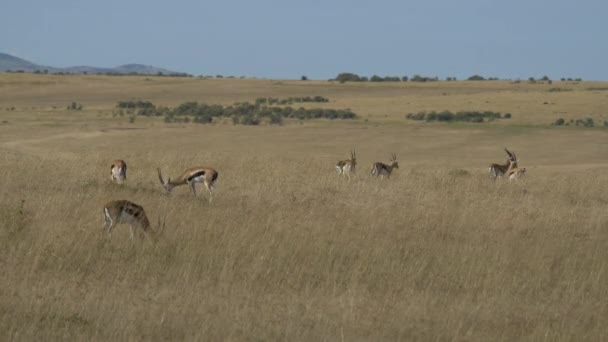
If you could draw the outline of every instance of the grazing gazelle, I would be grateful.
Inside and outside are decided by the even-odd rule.
[[[350,179],[351,174],[354,174],[356,170],[356,153],[353,149],[350,154],[350,158],[346,160],[341,160],[337,162],[336,167],[335,167],[338,174],[339,175],[347,176]]]
[[[112,229],[118,224],[124,223],[130,225],[131,240],[134,240],[135,231],[135,227],[140,227],[146,237],[151,237],[150,234],[156,235],[156,232],[152,228],[144,210],[141,206],[127,200],[116,200],[106,203],[103,208],[104,214],[104,228],[107,228],[108,237],[111,237]],[[159,232],[163,230],[164,226],[160,227],[160,217],[159,219]]]
[[[506,175],[511,168],[517,168],[517,158],[514,152],[510,152],[506,147],[504,151],[508,154],[508,158],[505,164],[491,164],[489,168],[489,173],[491,177],[495,180],[497,177]]]
[[[516,168],[511,168],[508,172],[508,177],[509,181],[517,180],[518,179],[524,176],[525,176],[526,168],[520,168],[514,167]]]
[[[390,176],[393,170],[394,169],[399,167],[398,165],[397,158],[395,153],[392,153],[391,156],[390,165],[389,165],[379,162],[372,164],[371,174],[376,177],[380,176],[382,178],[385,176],[390,179]]]
[[[123,184],[127,177],[127,167],[126,163],[122,160],[115,160],[111,165],[111,180],[119,184]]]
[[[196,192],[195,183],[203,183],[209,192],[210,194],[210,202],[212,201],[214,189],[214,185],[218,177],[218,172],[212,168],[204,167],[193,167],[185,170],[181,176],[174,180],[168,178],[166,182],[163,179],[160,168],[158,168],[158,176],[162,186],[163,186],[169,194],[174,187],[182,185],[190,185],[192,192],[196,197]]]

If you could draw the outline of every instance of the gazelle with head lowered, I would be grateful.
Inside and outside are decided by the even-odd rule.
[[[148,218],[142,206],[136,204],[127,200],[117,200],[106,203],[103,208],[104,216],[104,227],[107,231],[108,237],[111,237],[112,229],[118,224],[130,224],[131,241],[134,239],[135,231],[136,227],[140,228],[146,237],[156,238],[158,233],[162,231],[164,227],[164,222],[161,228],[159,216],[159,223],[158,231],[155,231],[151,226]]]
[[[160,183],[169,194],[175,186],[189,185],[194,195],[196,196],[196,190],[195,183],[203,183],[209,192],[210,196],[209,201],[212,201],[214,190],[214,186],[219,175],[217,171],[212,168],[204,167],[194,167],[186,170],[177,178],[173,180],[169,178],[164,182],[160,168],[157,169]]]
[[[350,158],[346,160],[342,160],[338,161],[335,167],[338,174],[338,175],[342,175],[347,177],[350,179],[351,174],[354,174],[356,170],[356,153],[353,149],[350,154]]]
[[[111,165],[111,180],[119,184],[123,184],[127,177],[127,167],[126,163],[122,160],[115,160]]]
[[[526,170],[526,168],[522,168],[514,167],[516,168],[512,168],[507,172],[509,181],[512,181],[517,180],[525,176]]]
[[[504,151],[508,154],[508,158],[505,164],[491,164],[489,168],[489,173],[491,177],[495,180],[495,179],[500,176],[508,175],[509,170],[513,168],[517,168],[518,161],[515,153],[511,152],[505,147]]]
[[[397,158],[395,153],[393,153],[392,152],[390,161],[390,165],[389,165],[379,162],[372,164],[371,173],[374,176],[383,178],[385,176],[390,179],[390,176],[393,170],[399,167],[398,165]]]

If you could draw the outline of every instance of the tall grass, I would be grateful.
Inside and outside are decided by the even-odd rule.
[[[201,340],[524,340],[601,340],[607,337],[608,297],[607,277],[608,239],[605,186],[608,175],[590,171],[533,175],[520,182],[491,181],[482,170],[402,166],[388,182],[370,178],[363,166],[352,181],[337,177],[324,158],[307,157],[304,171],[300,159],[263,154],[235,157],[212,155],[220,173],[217,193],[210,205],[203,190],[195,200],[184,186],[169,196],[163,194],[153,171],[160,164],[166,176],[179,174],[182,156],[169,156],[158,151],[124,156],[131,167],[127,185],[111,185],[106,157],[99,153],[79,153],[77,163],[66,163],[60,158],[40,158],[18,154],[6,155],[0,170],[0,262],[3,272],[0,282],[0,339],[28,340],[196,339]],[[144,206],[153,224],[166,215],[168,223],[159,241],[140,240],[130,241],[127,226],[118,226],[110,241],[103,233],[102,204],[111,199],[128,199]]]

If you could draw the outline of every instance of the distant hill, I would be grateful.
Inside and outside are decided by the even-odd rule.
[[[96,67],[88,66],[76,66],[61,68],[39,65],[23,59],[4,53],[0,53],[0,72],[11,71],[35,72],[37,71],[44,72],[45,70],[51,73],[57,73],[61,72],[65,73],[84,74],[138,74],[155,75],[161,73],[165,75],[184,75],[186,74],[157,67],[140,64],[127,64],[111,68]]]

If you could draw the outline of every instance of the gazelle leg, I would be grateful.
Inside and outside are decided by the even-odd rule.
[[[196,198],[196,191],[195,184],[196,184],[193,180],[191,183],[191,188],[192,192]]]
[[[134,231],[134,227],[131,223],[130,228],[130,238],[133,242],[135,233]]]
[[[113,229],[115,225],[114,222],[110,221],[110,224],[107,229],[108,238],[111,238],[111,234]]]
[[[210,196],[209,201],[211,204],[213,197],[214,188],[212,183],[204,182],[205,187],[206,187],[209,192]]]

